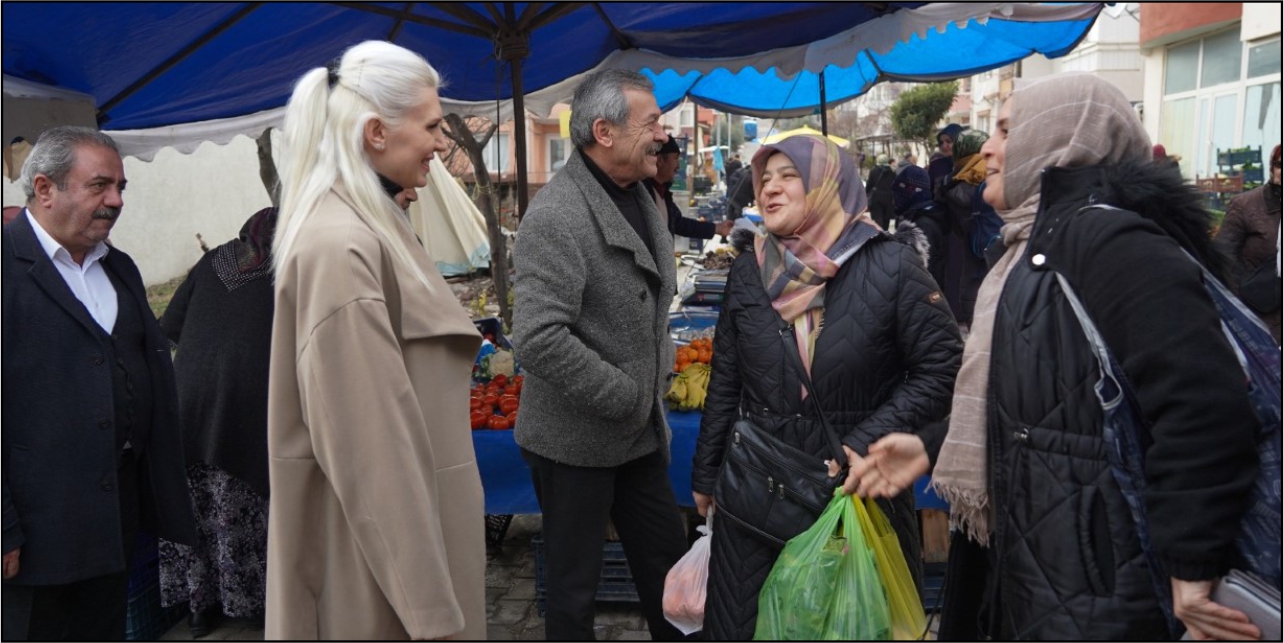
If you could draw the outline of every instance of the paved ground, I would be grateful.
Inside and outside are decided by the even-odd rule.
[[[488,611],[488,639],[493,640],[544,640],[544,620],[538,613],[535,602],[536,576],[534,554],[530,546],[531,538],[541,529],[541,517],[537,515],[515,516],[501,547],[488,547],[486,580]],[[596,627],[597,640],[625,641],[634,640],[651,640],[641,613],[635,604],[619,604],[599,603]],[[226,619],[203,640],[262,640],[264,635],[261,624],[247,621]],[[192,640],[186,618],[164,635],[161,640]]]

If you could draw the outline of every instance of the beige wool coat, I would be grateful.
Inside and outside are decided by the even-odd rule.
[[[355,208],[340,185],[323,201],[276,278],[276,303],[270,371],[268,444],[271,493],[268,535],[266,633],[267,639],[423,639],[453,635],[457,640],[486,638],[483,494],[470,433],[468,401],[471,368],[481,337],[407,225],[399,230],[430,280],[431,291],[397,264],[377,233],[358,218]]]

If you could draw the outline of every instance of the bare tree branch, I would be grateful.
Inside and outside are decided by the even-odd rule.
[[[459,115],[454,113],[445,115],[447,127],[444,131],[457,147],[464,150],[472,164],[477,190],[475,198],[486,222],[491,249],[491,273],[503,322],[511,328],[511,312],[508,301],[509,294],[507,243],[499,222],[498,207],[496,191],[485,163],[483,151],[491,136],[498,129],[496,125],[482,119],[468,119],[476,126],[489,128],[479,141],[467,121]]]

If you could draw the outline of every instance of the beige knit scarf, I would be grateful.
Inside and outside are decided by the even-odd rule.
[[[1001,178],[1005,202],[1017,207],[997,211],[1005,223],[1001,233],[1008,250],[991,269],[979,288],[971,329],[956,383],[949,429],[933,473],[933,488],[951,506],[951,526],[965,530],[972,540],[988,546],[995,510],[989,499],[987,441],[989,421],[987,401],[996,310],[1012,267],[1022,260],[1040,203],[1042,169],[1050,167],[1077,167],[1148,159],[1150,142],[1136,113],[1121,92],[1105,81],[1088,74],[1074,73],[1054,76],[1023,86],[1012,94],[1000,115],[998,130],[986,147],[993,167],[995,150],[1002,150],[1004,158],[999,177],[990,177],[991,182]]]

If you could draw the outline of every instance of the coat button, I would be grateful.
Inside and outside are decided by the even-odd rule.
[[[114,490],[113,484],[109,482],[104,482],[100,485],[103,492],[110,492]]]
[[[1042,254],[1035,254],[1031,260],[1034,266],[1041,266],[1045,265],[1046,261],[1046,256]]]
[[[91,358],[91,363],[96,366],[104,364],[104,357],[100,354],[94,354]]]
[[[99,421],[98,426],[101,429],[105,430],[110,428],[111,424],[109,420],[104,419]]]

